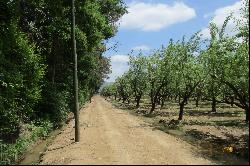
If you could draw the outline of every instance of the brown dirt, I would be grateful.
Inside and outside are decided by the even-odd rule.
[[[218,104],[217,113],[209,113],[211,109],[211,105],[203,105],[202,108],[197,107],[193,104],[189,104],[185,110],[184,109],[183,124],[184,124],[182,128],[185,130],[192,130],[194,129],[203,133],[209,133],[209,134],[222,139],[229,139],[233,137],[236,141],[239,137],[241,137],[247,134],[249,138],[249,124],[246,124],[244,120],[245,118],[244,110],[236,107],[230,107],[229,105],[225,106],[221,104]],[[157,109],[158,115],[153,118],[157,120],[164,119],[167,123],[172,119],[178,119],[179,107],[177,106],[163,109]]]
[[[99,96],[95,96],[87,107],[81,111],[80,115],[81,129],[80,143],[74,143],[74,120],[70,121],[63,131],[55,138],[53,142],[48,148],[41,158],[40,164],[106,164],[184,164],[212,165],[216,164],[198,155],[196,147],[195,147],[175,137],[158,130],[154,130],[146,123],[143,120],[124,111],[119,109],[115,109],[111,104]]]

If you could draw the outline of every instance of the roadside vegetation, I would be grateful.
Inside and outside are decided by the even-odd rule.
[[[1,0],[0,5],[0,103],[0,153],[0,164],[10,164],[14,162],[19,154],[25,151],[26,147],[36,138],[42,136],[46,136],[49,131],[59,127],[66,119],[69,112],[73,112],[73,57],[71,47],[71,1],[63,0],[56,0],[52,1],[48,0],[39,1],[27,0],[16,1],[10,0]],[[109,59],[101,55],[106,50],[105,41],[115,35],[117,31],[116,23],[119,19],[126,11],[124,3],[120,0],[87,0],[85,1],[75,0],[76,26],[76,37],[78,60],[79,100],[81,106],[94,95],[102,84],[104,79],[110,71],[109,66]],[[31,136],[22,137],[25,127],[29,132]]]

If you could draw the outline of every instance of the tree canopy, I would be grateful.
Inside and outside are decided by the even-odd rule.
[[[1,26],[0,33],[0,108],[0,117],[1,124],[0,139],[8,140],[7,135],[14,139],[18,136],[21,123],[27,123],[39,119],[49,119],[57,127],[66,117],[68,112],[72,111],[73,97],[73,61],[71,45],[71,5],[70,1],[64,0],[53,0],[55,1],[43,0],[39,1],[27,0],[14,1],[10,0],[4,0],[0,2],[0,22]],[[126,13],[126,7],[122,0],[84,0],[86,1],[75,0],[76,26],[76,37],[78,61],[79,95],[81,104],[93,96],[102,84],[110,71],[110,60],[102,55],[106,48],[104,41],[114,36],[117,31],[117,27],[116,23],[122,15]]]

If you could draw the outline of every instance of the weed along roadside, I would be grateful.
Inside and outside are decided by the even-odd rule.
[[[60,127],[50,132],[46,137],[42,138],[40,138],[30,145],[27,149],[19,158],[16,162],[17,165],[36,165],[40,163],[40,160],[45,151],[47,150],[48,146],[50,146],[53,141],[58,135],[62,133],[62,132],[69,123],[70,121],[74,119],[73,114],[74,113],[69,113],[68,117],[66,121],[60,125]],[[88,102],[81,108],[82,109],[88,105]]]
[[[23,124],[21,133],[18,139],[15,140],[15,142],[5,143],[7,142],[0,142],[1,152],[1,157],[0,164],[4,164],[3,165],[16,163],[18,161],[23,157],[23,153],[25,153],[28,147],[37,141],[37,140],[48,137],[48,136],[52,129],[52,124],[48,121],[41,121],[39,122],[38,122],[30,124]]]
[[[90,100],[98,91],[110,71],[110,61],[108,57],[102,56],[106,49],[106,41],[112,37],[114,37],[117,32],[116,22],[126,13],[126,8],[123,1],[118,0],[98,1],[100,0],[88,1],[81,1],[77,0],[65,1],[60,0],[46,1],[32,1],[23,0],[19,1],[7,0],[0,0],[0,51],[0,164],[14,164],[26,150],[28,146],[38,139],[47,137],[51,131],[66,120],[69,112],[73,112],[77,113],[79,110],[79,106]],[[73,81],[76,88],[75,93],[72,92]],[[76,58],[71,57],[73,51]],[[75,105],[73,101],[74,95],[76,100]],[[74,42],[74,50],[71,49]],[[38,146],[43,146],[38,142]],[[75,65],[73,69],[73,61]],[[77,111],[73,111],[75,107]]]
[[[3,165],[8,165],[12,164],[21,165],[29,165],[38,164],[41,156],[44,151],[46,151],[47,146],[52,142],[55,137],[59,134],[64,127],[72,118],[72,114],[69,114],[68,118],[65,123],[60,125],[57,129],[53,129],[52,124],[48,122],[44,122],[40,124],[24,125],[23,124],[23,129],[20,136],[16,141],[17,142],[8,144],[0,142],[1,152],[1,159],[0,164]]]
[[[61,133],[61,132],[64,128],[69,122],[69,121],[73,119],[73,115],[71,114],[69,114],[67,119],[64,124],[63,122],[58,128],[51,131],[45,136],[47,137],[41,137],[36,140],[28,145],[27,149],[21,154],[19,158],[15,163],[18,165],[35,165],[39,163],[40,162],[40,158],[47,149],[47,147],[51,144],[53,140],[57,135]]]
[[[155,113],[149,116],[147,113],[147,103],[142,103],[140,109],[136,108],[136,103],[130,103],[130,105],[108,98],[107,100],[112,103],[114,107],[122,109],[127,111],[131,114],[139,117],[150,124],[154,129],[163,131],[168,134],[172,135],[185,141],[189,143],[194,146],[198,147],[199,151],[199,155],[212,160],[219,164],[240,165],[249,165],[249,130],[249,124],[247,124],[242,120],[236,120],[238,119],[243,118],[243,114],[234,115],[235,109],[231,108],[226,110],[220,109],[218,110],[222,110],[224,114],[228,113],[228,114],[232,113],[230,119],[235,116],[235,120],[232,120],[231,125],[225,116],[223,119],[219,118],[218,120],[214,114],[212,115],[206,114],[206,110],[209,110],[209,106],[203,105],[204,109],[204,115],[200,116],[202,111],[198,114],[192,113],[192,116],[188,117],[189,111],[185,114],[186,118],[181,121],[176,120],[178,111],[176,106],[161,109],[157,109]],[[191,110],[195,110],[195,107],[191,102],[189,106]],[[202,120],[197,121],[198,118]]]
[[[58,129],[57,129],[53,131],[52,131],[46,139],[41,139],[37,140],[34,144],[30,146],[27,150],[22,156],[22,158],[15,164],[20,165],[36,165],[40,162],[40,158],[43,153],[44,152],[45,152],[48,146],[49,145],[50,145],[54,138],[59,134],[62,129],[62,128]]]

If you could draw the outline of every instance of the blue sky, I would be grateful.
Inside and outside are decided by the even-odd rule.
[[[204,37],[209,37],[209,32],[207,28],[210,21],[213,20],[218,26],[222,25],[227,15],[231,12],[235,12],[235,17],[239,17],[239,11],[242,1],[240,0],[166,0],[125,0],[129,13],[123,16],[120,21],[120,24],[117,35],[109,40],[108,41],[107,47],[113,46],[116,42],[118,46],[114,52],[112,49],[106,51],[104,55],[111,58],[111,65],[112,73],[108,76],[111,77],[105,81],[109,82],[113,82],[117,76],[121,75],[128,70],[128,55],[132,49],[136,51],[141,49],[145,54],[149,54],[152,50],[160,48],[162,45],[166,46],[171,37],[175,40],[181,39],[183,35],[189,36],[200,30],[202,30]],[[229,23],[229,27],[233,27],[233,22]]]

